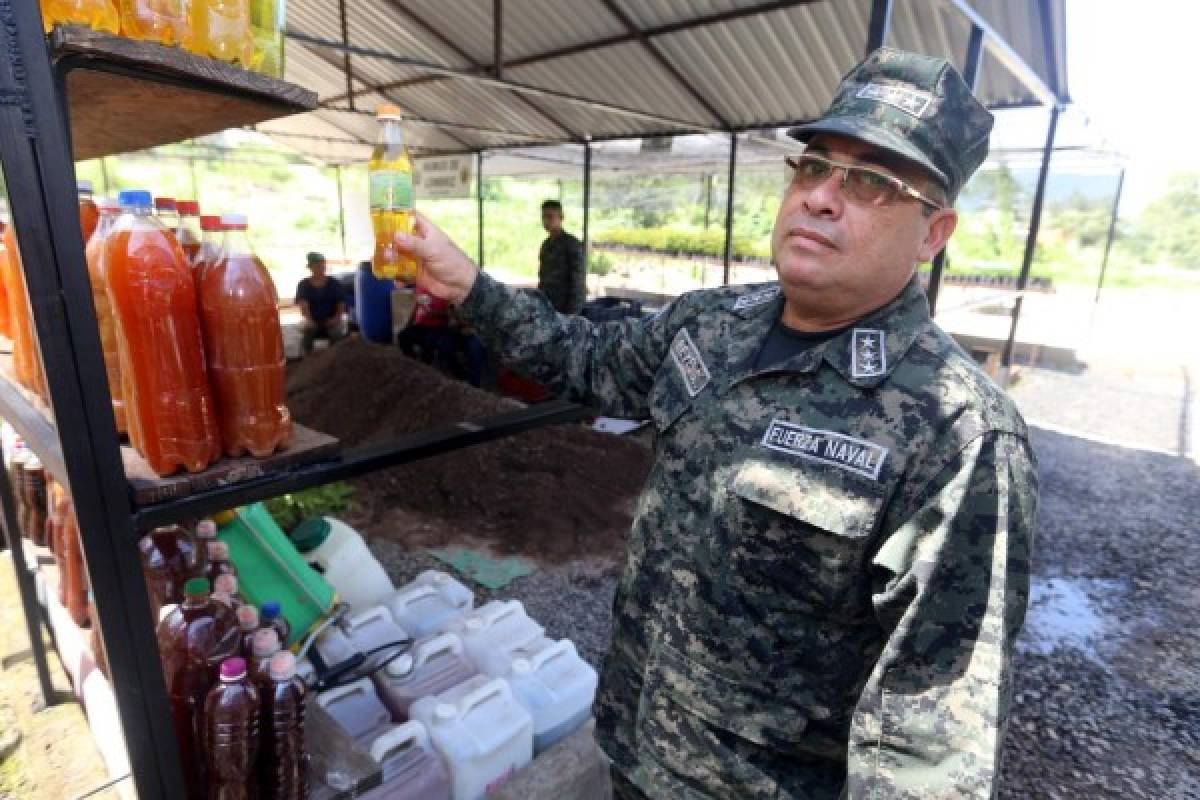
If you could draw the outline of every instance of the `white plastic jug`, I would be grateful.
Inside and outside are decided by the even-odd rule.
[[[470,589],[451,575],[438,570],[426,570],[419,574],[414,580],[403,586],[390,596],[386,602],[398,624],[418,638],[444,631],[454,621],[470,613],[474,607],[474,596]]]
[[[381,605],[349,615],[343,620],[325,631],[314,643],[314,650],[327,667],[333,667],[346,661],[357,653],[368,653],[382,646],[406,641],[410,638],[405,630],[396,624],[388,610]]]
[[[528,712],[513,697],[510,686],[503,680],[478,676],[439,695],[418,700],[411,709],[412,717],[426,724],[434,746],[446,762],[452,777],[454,800],[480,800],[503,784],[510,776],[532,760],[532,720]]]
[[[452,782],[450,774],[441,757],[433,747],[425,725],[415,720],[396,727],[377,738],[370,746],[370,754],[382,767],[382,785],[360,796],[366,800],[449,800],[452,796]]]
[[[347,524],[330,516],[306,520],[289,535],[291,539],[306,561],[332,585],[342,600],[358,611],[377,605],[393,592],[394,588],[384,569],[370,551],[361,535]]]
[[[317,696],[317,702],[357,743],[365,747],[392,727],[391,715],[380,700],[370,679],[363,678],[350,684],[323,692]]]
[[[439,694],[477,675],[478,670],[465,654],[461,640],[456,634],[444,633],[418,641],[411,652],[393,660],[372,676],[381,699],[393,714],[394,722],[408,721],[411,705],[423,697]]]
[[[500,658],[500,665],[494,668],[496,677],[506,672],[512,651],[532,645],[543,639],[544,629],[527,615],[522,604],[517,600],[489,602],[465,618],[452,622],[447,629],[461,637],[468,656],[482,672],[486,672],[484,664],[494,664],[496,658]]]
[[[516,658],[512,663],[507,678],[517,701],[530,712],[533,722],[535,754],[539,754],[576,730],[590,717],[598,683],[597,672],[579,656],[573,643],[564,639],[551,644],[532,656]]]

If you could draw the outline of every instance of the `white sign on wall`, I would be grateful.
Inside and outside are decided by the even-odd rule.
[[[414,159],[414,186],[418,200],[422,198],[462,198],[472,196],[471,188],[476,158],[473,154],[460,155],[436,156]]]

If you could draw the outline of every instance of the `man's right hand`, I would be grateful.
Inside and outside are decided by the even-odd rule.
[[[469,294],[480,270],[463,251],[441,230],[421,214],[416,212],[415,236],[397,233],[394,239],[397,249],[416,258],[420,265],[418,273],[417,284],[435,296],[453,305],[460,305]]]

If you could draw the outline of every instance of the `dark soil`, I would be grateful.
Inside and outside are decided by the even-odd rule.
[[[635,500],[649,468],[651,454],[644,445],[575,424],[536,430],[355,479],[356,509],[344,517],[367,535],[399,541],[409,547],[472,543],[489,545],[497,553],[520,554],[554,563],[593,556],[608,561],[622,556]],[[519,407],[516,402],[474,389],[390,348],[351,338],[289,367],[288,404],[297,422],[340,438],[346,447],[387,441],[403,435],[500,414]]]

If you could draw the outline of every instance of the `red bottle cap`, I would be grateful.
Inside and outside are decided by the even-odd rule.
[[[158,211],[169,210],[176,210],[177,208],[176,202],[173,198],[165,197],[157,197],[154,199],[155,207]]]
[[[202,215],[200,218],[200,223],[202,231],[217,232],[221,230],[221,218],[216,215]]]
[[[242,214],[232,214],[225,214],[221,216],[221,223],[225,230],[246,230],[248,227],[248,220],[246,215]]]
[[[186,214],[189,215],[198,216],[200,212],[199,204],[198,201],[190,200],[179,200],[176,204],[178,212],[182,215]]]
[[[229,681],[238,680],[246,676],[247,665],[245,659],[238,657],[233,657],[223,661],[220,668],[220,676],[222,680]]]

